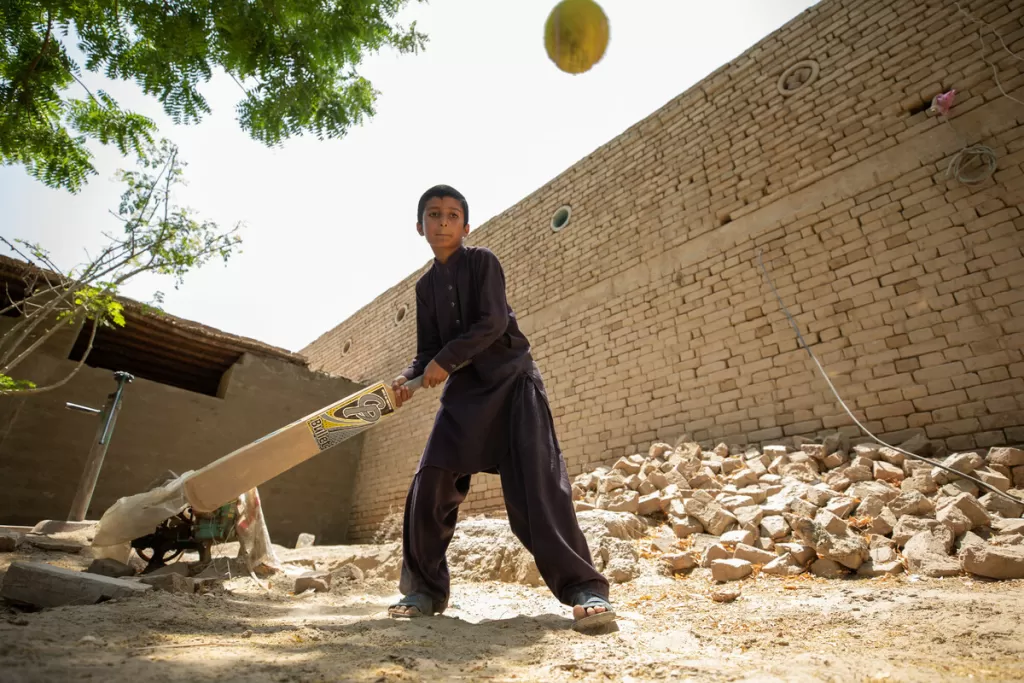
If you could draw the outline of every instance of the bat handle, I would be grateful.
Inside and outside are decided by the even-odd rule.
[[[402,386],[406,387],[410,392],[414,392],[422,387],[423,376],[421,375],[404,383]],[[452,372],[456,372],[467,366],[470,361],[465,361],[456,367]]]

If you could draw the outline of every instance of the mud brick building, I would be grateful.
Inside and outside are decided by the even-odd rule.
[[[699,441],[764,442],[840,428],[859,434],[803,351],[757,266],[760,252],[784,300],[845,400],[873,432],[896,441],[921,432],[955,450],[1024,441],[1024,106],[1000,92],[1024,101],[1023,63],[1006,52],[951,0],[824,0],[471,234],[468,243],[490,247],[505,265],[511,303],[519,315],[549,389],[561,442],[571,474],[684,432]],[[303,350],[317,369],[366,381],[395,376],[414,354],[414,285],[421,268]],[[399,509],[437,406],[435,395],[421,394],[390,426],[365,434],[352,515],[352,538],[366,538],[390,509]],[[997,31],[1009,47],[1024,56],[1024,2],[968,0],[959,6]],[[997,170],[978,184],[947,176],[947,166],[965,143],[991,147]],[[467,511],[501,508],[499,478],[480,474],[465,505]],[[928,110],[935,95],[956,88],[950,126]]]
[[[66,519],[97,428],[100,417],[66,409],[68,402],[100,409],[115,386],[113,371],[127,371],[136,379],[125,388],[123,402],[86,519],[97,519],[117,498],[142,492],[168,471],[178,474],[197,469],[359,388],[353,382],[311,371],[302,356],[171,316],[146,314],[138,304],[125,300],[126,327],[100,330],[84,367],[66,386],[27,398],[0,397],[0,524],[33,525],[43,519]],[[273,541],[291,546],[301,532],[315,533],[319,543],[342,543],[348,535],[349,510],[362,437],[356,437],[258,487]],[[82,357],[91,328],[68,329],[53,336],[18,369],[17,375],[44,386],[66,376]],[[34,272],[25,263],[0,256],[0,296],[19,302]],[[16,315],[0,316],[0,333],[18,322]]]

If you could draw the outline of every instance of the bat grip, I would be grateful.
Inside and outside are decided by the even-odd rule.
[[[423,375],[421,375],[413,379],[409,380],[402,385],[407,388],[410,392],[414,392],[422,387]],[[460,370],[468,365],[470,361],[466,361],[454,368],[451,374]]]

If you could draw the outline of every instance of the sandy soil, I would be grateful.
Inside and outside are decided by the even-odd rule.
[[[545,589],[505,583],[455,582],[452,607],[444,616],[402,621],[389,619],[385,609],[398,592],[392,581],[337,582],[330,593],[291,595],[292,579],[271,579],[269,592],[249,578],[230,579],[222,590],[200,596],[155,592],[142,597],[96,605],[27,612],[0,605],[0,680],[15,683],[34,681],[256,681],[434,681],[438,680],[541,681],[937,681],[1024,680],[1024,582],[983,582],[967,578],[925,579],[910,576],[841,580],[759,576],[726,586],[743,592],[734,602],[720,603],[709,598],[718,589],[705,569],[671,577],[648,571],[630,583],[615,586],[613,596],[621,619],[603,633],[585,635],[572,631],[569,609],[558,604]],[[81,569],[89,557],[26,549],[0,555],[0,573],[15,559],[41,561]]]

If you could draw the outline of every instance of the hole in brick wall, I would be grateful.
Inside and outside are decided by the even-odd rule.
[[[352,344],[352,340],[348,340],[343,344],[342,349],[342,354],[344,355],[349,353],[351,349]]]
[[[571,208],[567,205],[565,205],[556,210],[551,220],[551,229],[556,232],[564,228],[568,223],[571,216]]]
[[[719,227],[723,226],[732,222],[732,218],[731,215],[727,215],[722,217],[719,219]]]
[[[921,113],[927,112],[931,108],[932,104],[931,98],[912,108],[908,112],[908,116],[914,116]]]
[[[407,314],[408,310],[406,305],[401,305],[397,311],[395,317],[395,322],[400,323],[404,320]]]

